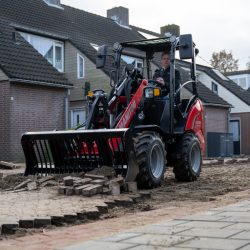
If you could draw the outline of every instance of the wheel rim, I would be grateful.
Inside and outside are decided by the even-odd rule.
[[[199,171],[200,165],[201,164],[200,151],[199,145],[197,143],[195,144],[194,144],[191,150],[191,163],[192,169],[196,174]]]
[[[152,174],[154,177],[155,178],[160,178],[164,169],[164,154],[160,145],[156,144],[152,147],[150,157],[150,166]]]

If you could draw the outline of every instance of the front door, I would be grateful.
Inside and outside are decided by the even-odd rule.
[[[71,127],[74,128],[75,128],[80,125],[84,123],[86,119],[86,114],[84,110],[72,110],[71,115]]]
[[[240,150],[241,152],[240,147],[240,120],[230,120],[229,132],[233,134],[233,141],[234,151],[234,155],[240,155]]]

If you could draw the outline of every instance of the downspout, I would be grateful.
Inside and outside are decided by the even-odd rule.
[[[69,103],[70,89],[68,89],[67,92],[65,99],[65,129],[68,129],[69,127]]]
[[[228,122],[227,126],[228,124],[227,129],[227,133],[230,133],[229,128],[230,128],[230,124],[231,112],[231,108],[229,108],[228,111]]]

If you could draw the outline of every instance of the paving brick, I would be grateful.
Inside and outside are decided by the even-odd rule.
[[[74,213],[70,214],[65,214],[64,217],[64,221],[67,223],[75,223],[76,222],[78,218],[77,219],[77,214],[76,213],[72,214]]]
[[[112,236],[98,239],[97,241],[112,242],[118,242],[120,241],[129,239],[135,237],[142,235],[142,233],[132,232],[126,232],[124,233],[116,234]]]
[[[67,196],[71,196],[75,194],[75,191],[73,186],[67,186],[65,190],[65,195]]]
[[[178,233],[178,235],[190,236],[195,237],[195,236],[200,237],[206,237],[223,238],[227,238],[242,231],[241,229],[229,229],[225,228],[221,229],[215,229],[197,228],[194,228]]]
[[[56,226],[60,226],[64,225],[65,221],[65,220],[64,216],[51,216],[51,224]]]
[[[152,234],[146,234],[142,235],[125,240],[119,242],[129,243],[146,245],[161,246],[166,246],[164,247],[170,246],[174,244],[180,243],[188,240],[192,238],[190,237],[181,236],[171,235],[164,235],[164,238],[162,235]]]
[[[45,187],[58,186],[58,182],[54,180],[51,180],[44,182],[39,186],[41,187]]]
[[[143,245],[139,245],[131,248],[128,249],[131,250],[166,250],[166,247],[156,246],[158,247],[154,246]],[[187,248],[171,247],[167,247],[167,250],[195,250],[192,248]],[[199,250],[198,248],[197,250]]]
[[[77,218],[80,220],[87,220],[88,219],[87,214],[87,212],[85,211],[80,211],[82,212],[77,212]]]
[[[33,228],[34,226],[34,220],[32,219],[23,219],[19,220],[19,227],[22,228]]]
[[[66,187],[64,186],[59,186],[58,189],[58,193],[64,195],[65,195],[66,189]]]
[[[74,186],[80,186],[88,184],[93,180],[90,178],[82,178],[84,179],[80,178],[79,180],[74,181]]]
[[[114,203],[115,202],[117,206],[125,206],[123,207],[132,206],[134,204],[133,199],[132,199],[128,197],[118,197],[114,199]]]
[[[226,217],[222,219],[218,220],[221,221],[226,222],[231,223],[229,222],[234,223],[239,222],[239,223],[241,222],[246,223],[250,223],[250,216],[229,216],[231,217]]]
[[[33,182],[29,182],[27,185],[27,187],[28,191],[32,191],[37,189],[37,184],[34,180]]]
[[[107,180],[97,179],[95,180],[93,180],[89,183],[93,184],[104,185],[104,184],[106,181]]]
[[[6,169],[11,170],[17,168],[17,167],[14,163],[10,162],[0,161],[0,168],[2,169]]]
[[[2,224],[1,227],[1,233],[4,234],[15,234],[16,231],[18,227],[18,223],[5,223],[7,224]]]
[[[86,173],[84,177],[87,178],[94,179],[92,180],[99,179],[106,180],[107,178],[106,177],[102,175],[98,175],[90,174],[87,173],[87,175]]]
[[[108,212],[108,205],[104,204],[106,205],[98,205],[96,206],[98,210],[100,213],[101,214],[109,213]]]
[[[233,224],[225,228],[230,229],[234,229],[249,230],[250,232],[250,223],[233,223]]]
[[[226,239],[206,238],[195,238],[178,244],[175,246],[182,247],[186,247],[203,249],[203,248],[207,249],[226,250],[234,250],[244,246],[248,243],[249,243],[249,241],[241,240]]]
[[[112,209],[112,208],[116,207],[116,204],[114,200],[107,200],[109,201],[104,201],[105,204],[107,204],[108,208]]]
[[[38,184],[40,185],[45,182],[52,180],[56,179],[55,178],[54,176],[47,176],[43,177],[37,180]]]
[[[67,186],[73,186],[73,177],[69,176],[67,176],[63,178],[64,185]]]
[[[245,232],[240,232],[237,234],[230,237],[230,238],[234,239],[238,239],[249,240],[250,242],[250,231],[243,231]]]
[[[86,184],[84,185],[75,187],[74,190],[76,195],[81,195],[82,194],[82,190],[92,185],[90,184]]]
[[[103,188],[103,186],[101,185],[93,185],[91,186],[90,186],[82,190],[82,194],[83,196],[87,196],[89,197],[102,192]]]
[[[215,221],[217,222],[201,221],[190,221],[186,223],[185,226],[188,227],[206,228],[223,228],[232,224],[233,223],[227,222],[219,222]]]
[[[37,228],[45,227],[49,225],[51,225],[51,218],[49,217],[45,217],[47,218],[35,218],[34,221],[34,227]]]
[[[137,232],[144,233],[153,234],[172,235],[183,232],[184,231],[190,230],[190,228],[188,227],[166,227],[154,225],[150,225],[152,226],[141,227],[133,230],[133,232]]]
[[[239,249],[242,250],[250,250],[250,243],[245,246]]]
[[[94,208],[90,209],[85,211],[85,212],[87,219],[94,220],[98,219],[100,215],[100,213],[98,209],[97,208]]]
[[[92,242],[87,242],[78,244],[64,248],[59,249],[62,250],[81,250],[85,249],[98,250],[102,249],[115,250],[122,250],[130,248],[136,245],[134,244],[125,243],[109,242],[104,242],[90,241]]]
[[[27,179],[29,180],[26,180],[16,186],[14,189],[15,190],[21,189],[27,187],[27,185],[30,181],[31,183],[31,179]]]

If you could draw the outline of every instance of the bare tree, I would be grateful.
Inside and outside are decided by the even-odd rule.
[[[231,50],[228,54],[226,51],[227,50],[223,50],[219,52],[214,52],[212,55],[211,64],[213,67],[217,69],[223,73],[230,72],[238,70],[238,58],[237,60],[233,58],[232,52]]]

